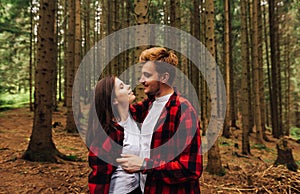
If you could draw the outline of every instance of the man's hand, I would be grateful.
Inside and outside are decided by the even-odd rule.
[[[121,157],[123,158],[117,158],[116,160],[124,170],[125,171],[129,173],[132,173],[139,172],[142,166],[143,162],[144,159],[139,157],[135,155],[129,154],[121,154]]]

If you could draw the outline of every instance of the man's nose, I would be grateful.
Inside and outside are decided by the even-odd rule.
[[[142,75],[139,80],[140,84],[141,83],[145,82],[144,76]]]

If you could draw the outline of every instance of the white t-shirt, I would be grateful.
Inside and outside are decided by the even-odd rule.
[[[151,107],[143,123],[142,122],[140,141],[140,157],[143,158],[150,158],[150,149],[153,131],[156,124],[165,106],[169,99],[172,94],[169,94],[164,96],[156,98]],[[144,193],[144,189],[147,175],[140,173],[140,183],[141,189]]]

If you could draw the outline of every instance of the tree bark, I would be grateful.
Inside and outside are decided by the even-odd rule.
[[[67,58],[68,56],[67,71],[67,111],[66,128],[67,132],[72,133],[76,131],[77,130],[74,118],[72,107],[72,91],[75,73],[75,11],[76,7],[75,4],[75,0],[69,0],[68,5],[69,14],[68,27],[68,40],[67,45],[68,43],[67,49],[68,53]]]
[[[270,0],[268,1],[269,7],[269,15],[270,35],[270,39],[271,59],[271,67],[272,77],[271,75],[272,83],[272,92],[271,96],[273,97],[272,100],[271,104],[272,108],[271,114],[272,128],[272,133],[275,138],[279,138],[282,134],[280,132],[279,125],[279,121],[278,113],[279,115],[278,102],[278,76],[277,74],[278,70],[277,51],[276,46],[277,48],[276,32],[275,21],[276,23],[275,10],[275,4],[274,0]]]
[[[288,169],[292,171],[297,172],[298,166],[295,161],[293,157],[292,150],[288,145],[288,141],[285,138],[281,138],[277,144],[276,143],[277,153],[278,153],[277,158],[274,164],[276,166],[280,164],[282,164],[286,165]]]
[[[147,24],[149,21],[149,13],[148,15],[149,9],[149,4],[148,0],[135,0],[134,3],[134,10],[136,25],[138,25]],[[135,88],[136,100],[139,101],[140,101],[146,98],[146,96],[143,91],[143,87],[140,85],[139,85]],[[136,35],[137,39],[135,41],[139,42],[140,41],[144,42],[148,42],[148,38],[149,32],[146,32],[136,31]],[[139,57],[142,51],[146,49],[148,47],[146,46],[139,46],[141,47],[137,47],[134,52],[134,58],[137,63],[139,61]],[[141,66],[136,66],[135,71],[135,79],[137,79],[141,74]]]
[[[226,96],[226,113],[224,125],[223,134],[224,137],[229,138],[231,134],[230,133],[231,121],[232,123],[231,113],[232,109],[231,108],[233,102],[231,100],[231,96],[233,96],[231,88],[231,82],[232,82],[230,70],[231,66],[231,50],[230,52],[231,46],[231,42],[230,27],[231,29],[230,22],[230,4],[229,0],[225,0],[224,3],[224,19],[225,17],[224,26],[224,50],[225,70],[225,74]]]
[[[249,101],[248,103],[250,92],[249,94],[248,82],[248,78],[247,80],[248,74],[251,72],[248,72],[249,60],[248,40],[247,19],[247,2],[246,0],[242,0],[241,2],[240,0],[241,8],[241,40],[242,48],[241,46],[242,63],[243,67],[242,68],[242,79],[241,88],[242,86],[241,100],[242,108],[241,106],[242,120],[242,128],[243,132],[242,139],[242,154],[246,155],[250,154],[250,148],[249,133],[250,129],[249,116]]]
[[[261,144],[265,143],[263,141],[261,119],[261,112],[259,86],[259,77],[260,73],[258,51],[259,44],[258,40],[258,5],[259,1],[257,0],[253,0],[253,27],[253,40],[252,38],[253,44],[253,72],[254,70],[253,75],[254,75],[253,80],[253,84],[255,111],[255,117],[256,139],[257,143]]]
[[[40,3],[40,18],[38,28],[38,40],[37,65],[35,73],[35,92],[34,113],[33,128],[28,147],[23,156],[24,159],[35,161],[48,161],[53,162],[57,161],[58,152],[52,140],[52,122],[53,100],[52,96],[53,92],[53,79],[56,62],[55,54],[56,50],[55,32],[54,28],[55,22],[55,8],[56,0],[42,0]]]
[[[215,23],[214,22],[214,1],[212,0],[207,0],[206,3],[206,46],[208,50],[215,59],[215,46],[214,27]],[[218,141],[217,138],[214,144],[208,152],[208,164],[206,169],[209,173],[214,174],[222,175],[224,174],[224,170],[222,166],[220,151],[218,145]],[[208,71],[212,74],[208,76],[216,76],[215,72],[214,74],[214,69],[209,64],[208,66],[212,68]],[[215,98],[215,96],[217,93],[217,86],[215,86],[215,92],[211,94],[211,98]],[[207,134],[207,139],[209,140],[211,139],[210,135]],[[212,136],[215,132],[211,132]]]

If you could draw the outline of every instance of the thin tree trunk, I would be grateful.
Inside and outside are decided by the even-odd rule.
[[[31,6],[30,23],[30,47],[29,56],[30,54],[29,63],[29,100],[30,104],[29,107],[31,112],[33,111],[32,88],[32,84],[33,80],[32,76],[33,58],[34,53],[33,46],[34,34],[33,30],[34,26],[33,13],[33,0],[31,0]]]
[[[75,66],[74,68],[75,60],[75,31],[75,0],[69,0],[68,7],[69,12],[68,31],[68,44],[67,49],[68,47],[68,53],[67,58],[68,56],[67,71],[67,113],[66,128],[67,132],[73,133],[76,129],[72,107],[72,92],[74,77],[74,73]]]
[[[215,47],[214,28],[214,24],[215,26],[214,19],[214,1],[212,0],[207,0],[206,3],[206,46],[210,52],[213,57],[215,57]],[[224,169],[223,171],[222,165],[220,151],[218,145],[218,139],[214,144],[208,152],[208,164],[206,169],[209,173],[213,174],[217,174],[221,175],[224,174]],[[216,92],[215,94],[211,94],[211,98],[214,98],[218,91],[214,91]],[[211,139],[208,135],[207,139],[209,140]],[[213,70],[212,68],[210,72],[213,72]],[[217,87],[218,86],[214,87],[217,88]],[[213,73],[212,74],[214,77]]]
[[[200,4],[199,0],[193,0],[193,12],[191,25],[192,29],[191,33],[193,37],[194,37],[200,41],[200,12],[199,7],[200,9]],[[198,97],[198,99],[193,99],[196,100],[198,102],[200,98],[199,99],[200,94],[199,87],[200,83],[199,76],[200,78],[200,73],[197,67],[196,66],[191,64],[191,80],[193,87],[194,87]],[[197,50],[194,48],[193,47],[191,52],[193,56],[199,56],[196,58],[200,58],[199,53],[195,51]],[[179,39],[178,37],[177,39]]]
[[[276,20],[275,13],[275,5],[273,0],[269,0],[269,14],[270,34],[270,39],[271,59],[271,70],[272,74],[271,79],[272,77],[272,94],[271,94],[273,97],[271,102],[272,110],[271,114],[272,128],[272,133],[275,138],[279,138],[281,135],[279,127],[278,106],[278,78],[277,74],[278,70],[277,51],[276,46],[277,42],[276,37],[276,29],[275,24]]]
[[[258,40],[258,5],[259,1],[257,0],[253,0],[253,50],[253,73],[254,77],[253,80],[253,84],[255,111],[255,117],[256,139],[257,143],[263,144],[262,128],[261,121],[261,112],[259,88],[259,77],[260,73],[258,51],[259,44]]]
[[[242,86],[241,92],[242,90],[241,98],[242,110],[241,108],[242,118],[242,128],[243,132],[242,139],[242,154],[246,155],[250,154],[250,148],[249,133],[250,129],[249,116],[249,94],[248,81],[247,77],[250,72],[248,72],[249,60],[248,39],[247,20],[247,1],[242,0],[241,2],[240,0],[241,8],[241,40],[242,46],[241,51],[243,68],[242,66],[242,80],[241,88]]]
[[[233,81],[230,76],[231,55],[230,52],[231,47],[230,43],[231,39],[230,34],[230,23],[229,19],[230,19],[230,4],[229,0],[225,0],[224,3],[224,8],[225,12],[224,17],[225,15],[224,30],[225,33],[224,38],[224,50],[225,70],[225,76],[226,94],[227,92],[226,99],[226,113],[224,125],[223,134],[224,137],[229,138],[230,136],[230,129],[232,120],[231,119],[231,111],[232,111],[231,107],[233,102],[231,102],[231,96],[233,95],[231,92],[231,81]]]
[[[277,71],[277,78],[278,96],[278,128],[280,136],[283,136],[284,132],[283,125],[283,113],[282,98],[283,94],[282,89],[282,78],[281,73],[283,70],[282,71],[281,56],[281,50],[280,48],[281,44],[280,42],[282,34],[279,28],[279,24],[281,23],[281,6],[277,4],[278,0],[274,0],[277,7],[275,10],[276,19],[275,26],[276,46],[275,48],[276,50]]]
[[[73,55],[74,61],[73,80],[74,82],[75,74],[76,73],[81,61],[81,0],[75,0],[75,32],[74,39],[75,37],[74,53],[74,57]],[[80,100],[81,94],[79,90],[79,87],[72,87],[75,91],[71,90],[74,95],[72,95],[72,103],[73,119],[76,118],[77,121],[80,121],[81,116],[82,118],[80,107]],[[76,127],[67,128],[69,133],[77,133],[77,127],[75,126]],[[80,75],[78,76],[82,76],[84,75]],[[82,84],[84,83],[79,83]],[[75,115],[73,114],[76,113]],[[79,124],[78,122],[77,125]]]
[[[56,65],[53,74],[54,72],[53,78],[55,78],[51,81],[53,81],[53,110],[55,111],[59,110],[56,108],[58,107],[57,98],[57,91],[58,73],[58,69]],[[56,12],[55,17],[55,42],[58,43],[59,41],[59,17],[58,12]],[[59,50],[58,48],[58,44],[56,44],[56,50],[55,54],[56,64],[59,64],[58,63],[58,54]],[[59,4],[59,2],[56,3],[56,8],[54,9],[58,10]]]
[[[248,27],[249,31],[247,32],[250,34],[249,39],[249,45],[250,49],[249,54],[251,57],[250,56],[249,60],[248,73],[249,71],[248,78],[248,87],[250,88],[249,93],[250,91],[249,101],[248,99],[250,110],[249,117],[250,129],[249,133],[251,133],[253,132],[254,122],[254,108],[253,100],[254,98],[253,93],[254,93],[252,89],[253,87],[253,69],[251,64],[253,64],[253,44],[252,46],[253,33],[252,28],[253,30],[252,13],[253,11],[252,0],[249,0],[248,3],[248,17],[249,15]]]
[[[288,36],[286,36],[285,41],[285,52],[284,57],[285,55],[285,60],[284,60],[286,65],[285,72],[285,112],[285,128],[284,135],[288,136],[290,135],[291,117],[291,78],[291,67],[289,54],[290,42],[290,37]]]
[[[207,109],[207,87],[205,79],[204,79],[202,75],[201,84],[201,108],[201,118],[203,131],[203,135],[205,135],[206,130],[208,126]],[[201,1],[200,5],[201,7],[201,36],[200,38],[201,42],[205,43],[206,35],[206,25],[205,2],[202,0]],[[203,61],[206,61],[205,56],[201,60],[205,65],[207,64]],[[206,74],[205,70],[203,73]]]
[[[268,86],[270,99],[269,104],[270,104],[270,108],[271,116],[273,111],[272,100],[273,96],[272,95],[271,78],[270,62],[269,53],[269,48],[268,37],[267,28],[266,13],[265,4],[263,7],[263,14],[264,32],[264,37],[266,58],[267,68],[268,82]],[[266,114],[267,122],[268,123],[269,118],[268,114]],[[267,107],[266,105],[266,110],[268,110]]]
[[[59,29],[57,34],[58,38],[58,53],[57,51],[58,59],[58,65],[57,63],[58,69],[57,75],[58,77],[58,101],[61,102],[62,100],[62,64],[62,56],[61,54],[63,50],[63,33],[61,33],[61,28],[63,28],[65,24],[66,21],[65,20],[64,14],[61,14],[65,12],[64,11],[61,7],[63,7],[63,5],[62,0],[60,0],[58,4],[59,6],[57,7],[59,7],[57,11],[61,12],[60,13],[58,16],[58,18],[60,30]]]
[[[149,9],[149,4],[148,0],[135,0],[134,3],[134,12],[136,20],[136,25],[138,25],[147,24],[149,21],[149,13],[148,15]],[[137,101],[141,101],[142,100],[146,97],[143,91],[143,87],[140,85],[139,85],[135,88],[135,92]],[[137,39],[135,41],[149,42],[145,39],[148,39],[148,33],[150,32],[145,32],[137,31],[136,34]],[[144,46],[139,46],[141,47],[137,47],[134,53],[135,57],[134,56],[135,61],[139,61],[139,57],[142,51],[146,49],[148,47]],[[141,66],[136,66],[135,73],[136,71],[135,77],[138,78],[141,74]]]
[[[64,106],[67,106],[67,95],[68,97],[67,91],[68,93],[67,84],[67,77],[68,57],[69,53],[68,52],[68,34],[67,30],[68,30],[67,26],[69,22],[68,4],[68,1],[70,0],[64,0],[64,12],[66,16],[66,20],[63,26],[64,34],[64,41],[63,45],[64,49],[64,96]]]
[[[262,135],[264,140],[269,141],[269,139],[266,134],[266,113],[265,109],[266,105],[265,100],[265,95],[264,78],[263,59],[263,36],[262,17],[262,9],[261,5],[260,0],[256,3],[258,3],[257,8],[257,13],[258,37],[258,55],[259,75],[259,91],[260,99],[261,121]]]

